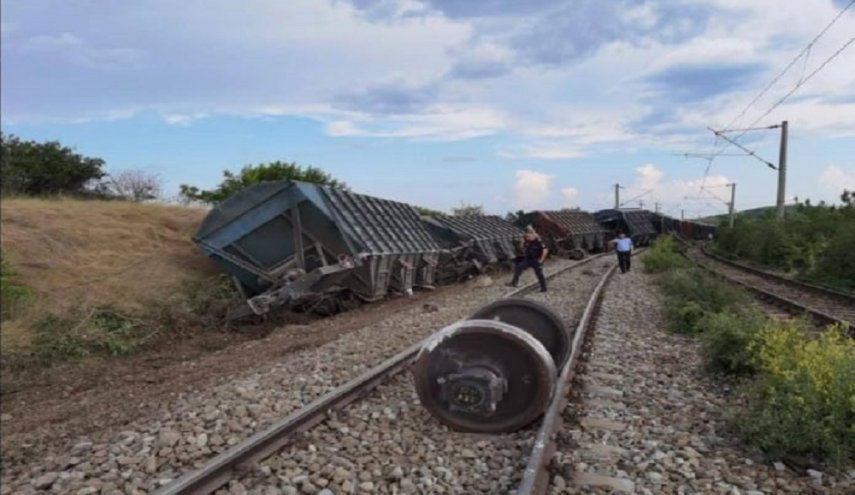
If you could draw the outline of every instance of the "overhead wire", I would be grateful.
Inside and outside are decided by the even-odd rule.
[[[855,4],[855,0],[851,0],[838,13],[764,88],[760,93],[746,105],[743,109],[721,132],[734,131],[729,128],[746,115],[749,109],[755,104],[797,63],[800,58],[804,57],[804,63],[802,73],[798,83],[785,95],[775,103],[772,107],[759,117],[736,137],[732,141],[740,139],[747,131],[752,129],[758,122],[767,116],[785,101],[817,73],[855,41],[854,36],[805,78],[804,74],[806,70],[809,56],[813,47],[844,14]],[[703,178],[701,182],[700,190],[704,191],[705,183],[714,160],[723,153],[733,143],[729,140],[718,150],[719,145],[718,134],[716,134],[716,138],[713,144],[713,151],[708,159]]]

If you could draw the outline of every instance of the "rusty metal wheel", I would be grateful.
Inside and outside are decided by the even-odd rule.
[[[581,248],[575,248],[571,250],[570,250],[568,254],[568,258],[574,260],[582,260],[586,255],[586,251]]]
[[[556,381],[556,370],[552,358],[542,344],[526,332],[500,321],[484,320],[470,320],[456,323],[440,331],[422,349],[412,369],[415,387],[421,403],[434,417],[454,430],[484,433],[510,432],[526,426],[543,414],[551,399]]]
[[[519,328],[536,338],[547,350],[551,356],[557,368],[561,369],[569,357],[572,339],[561,318],[548,307],[534,300],[525,298],[506,298],[494,301],[481,307],[473,314],[472,319],[497,320]]]

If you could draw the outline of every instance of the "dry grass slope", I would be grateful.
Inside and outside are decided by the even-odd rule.
[[[202,209],[152,204],[66,199],[23,199],[13,198],[0,201],[0,216],[2,231],[0,242],[4,258],[16,273],[16,282],[29,288],[32,295],[25,308],[2,324],[3,352],[27,350],[32,344],[39,321],[49,314],[75,321],[97,308],[106,308],[129,318],[147,318],[154,306],[165,307],[174,299],[185,297],[188,285],[217,273],[214,267],[194,246],[190,237],[206,213]]]

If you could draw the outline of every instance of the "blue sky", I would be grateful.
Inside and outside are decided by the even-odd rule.
[[[647,208],[657,202],[671,214],[693,216],[724,211],[728,182],[736,182],[738,210],[774,202],[776,173],[749,157],[719,156],[706,174],[707,161],[675,155],[719,149],[707,127],[790,122],[788,197],[836,200],[843,188],[855,186],[855,44],[843,52],[782,105],[763,118],[772,104],[855,35],[854,6],[770,90],[735,121],[747,104],[849,2],[837,0],[674,0],[670,1],[358,0],[141,1],[137,2],[4,0],[2,4],[1,114],[3,131],[32,139],[58,139],[86,154],[105,158],[109,170],[143,169],[160,175],[170,196],[183,182],[209,188],[217,183],[223,170],[277,159],[317,166],[348,182],[357,191],[447,210],[462,201],[483,204],[488,211],[576,206],[591,210],[612,205],[612,183],[623,184],[622,199],[639,198]],[[747,134],[743,141],[768,161],[777,162],[778,131]]]

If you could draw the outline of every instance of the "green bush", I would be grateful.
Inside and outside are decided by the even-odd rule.
[[[707,314],[705,310],[695,301],[685,301],[679,304],[670,304],[666,313],[671,330],[678,333],[687,334],[692,334],[697,333],[697,325]]]
[[[760,332],[750,350],[755,356],[755,365],[759,372],[756,380],[748,389],[746,395],[748,403],[737,424],[747,441],[773,458],[790,457],[829,462],[838,467],[849,465],[855,460],[855,340],[850,339],[838,328],[830,328],[817,338],[810,338],[802,329],[792,325],[769,325]]]
[[[656,239],[651,248],[642,259],[645,271],[648,273],[659,273],[674,269],[687,267],[689,263],[678,251],[675,241],[671,236],[664,236]]]
[[[845,227],[840,234],[828,243],[823,252],[823,256],[819,257],[813,269],[808,274],[808,278],[833,286],[855,291],[855,222]]]
[[[668,300],[666,315],[672,330],[681,333],[694,334],[700,331],[697,325],[705,315],[724,311],[743,306],[746,300],[746,296],[741,290],[721,281],[713,279],[694,268],[679,269],[665,273],[657,280]]]
[[[30,291],[25,287],[16,283],[15,279],[16,275],[0,251],[0,321],[10,319],[16,315],[30,297]]]
[[[715,313],[706,313],[696,324],[696,328],[700,332],[703,344],[704,363],[707,370],[713,373],[719,373],[729,375],[750,375],[756,372],[756,365],[750,346],[757,337],[758,333],[767,322],[766,317],[756,310],[746,311],[728,311]]]
[[[788,212],[784,222],[778,221],[771,212],[757,218],[739,218],[732,229],[722,225],[716,235],[715,251],[731,258],[739,258],[790,272],[799,277],[855,291],[855,258],[851,254],[855,248],[855,205],[850,202],[843,206],[813,205],[808,201],[797,205]]]
[[[37,322],[33,348],[37,356],[45,362],[49,362],[83,358],[90,356],[122,356],[130,354],[152,334],[153,330],[140,322],[115,312],[107,308],[99,308],[79,318],[60,317],[52,314],[45,315]]]

